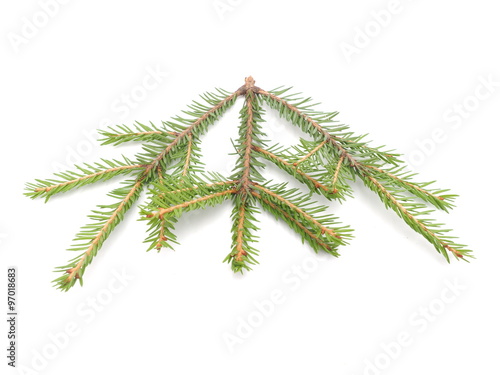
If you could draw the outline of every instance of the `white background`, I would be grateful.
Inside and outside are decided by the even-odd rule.
[[[29,374],[152,373],[187,374],[205,372],[229,374],[443,374],[499,373],[498,238],[497,144],[500,115],[500,62],[498,9],[494,1],[401,1],[395,6],[387,1],[169,1],[71,1],[47,8],[44,1],[4,2],[0,8],[1,54],[0,61],[2,196],[0,231],[1,289],[5,294],[7,266],[18,269],[18,363]],[[218,87],[234,91],[250,73],[265,90],[287,84],[322,103],[319,109],[340,111],[339,118],[357,133],[368,133],[375,145],[385,144],[407,155],[420,180],[432,180],[460,195],[451,214],[435,214],[475,251],[476,261],[448,263],[424,240],[359,184],[355,186],[356,197],[341,205],[332,201],[330,210],[355,229],[356,238],[335,259],[316,254],[282,223],[262,214],[259,265],[244,275],[234,275],[222,260],[230,249],[229,204],[182,218],[177,232],[181,243],[175,251],[145,253],[145,222],[138,222],[135,207],[105,245],[86,273],[85,285],[63,294],[50,286],[54,267],[64,264],[72,255],[65,250],[95,204],[108,202],[106,194],[120,179],[56,197],[46,204],[23,197],[24,182],[50,177],[58,166],[124,154],[132,156],[137,147],[100,147],[88,141],[103,123],[156,122],[178,114],[199,93]],[[240,102],[209,133],[203,146],[209,168],[227,172],[231,137],[235,137]],[[273,139],[291,143],[300,133],[271,115],[268,129]],[[145,94],[132,107],[124,108],[121,99],[132,92]],[[288,177],[272,169],[265,175],[284,181]],[[268,300],[276,294],[283,296],[271,307]],[[2,332],[0,340],[3,354],[8,341]],[[5,355],[1,355],[1,373],[7,368]],[[258,304],[267,306],[266,317],[258,310]],[[140,88],[144,79],[150,83],[148,91]],[[152,69],[158,71],[156,82],[150,79]],[[448,116],[465,107],[453,121]],[[229,346],[228,337],[242,339]],[[348,57],[347,44],[356,51]]]

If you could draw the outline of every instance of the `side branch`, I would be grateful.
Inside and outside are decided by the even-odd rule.
[[[412,189],[416,190],[423,194],[433,198],[435,199],[444,200],[443,196],[438,196],[422,188],[403,179],[395,175],[380,168],[370,165],[366,165],[363,167],[374,170],[391,178],[395,180],[409,188]]]
[[[291,111],[306,121],[323,137],[325,141],[330,143],[338,150],[339,154],[345,156],[349,161],[353,167],[358,167],[360,164],[353,156],[349,154],[345,148],[328,132],[320,125],[310,117],[306,114],[301,111],[296,107],[289,103],[285,100],[275,95],[264,90],[259,90],[258,94],[268,97],[274,101],[277,102],[286,107]]]
[[[243,259],[243,257],[247,255],[247,253],[244,248],[244,232],[246,209],[246,200],[242,202],[238,211],[238,222],[236,230],[237,231],[236,242],[235,240],[236,245],[235,247],[236,253],[234,257],[237,262],[241,262]]]
[[[257,101],[255,99],[255,88],[253,78],[247,77],[245,85],[240,88],[241,95],[245,95],[245,103],[243,107],[240,111],[240,117],[241,121],[238,134],[237,148],[239,155],[234,173],[230,178],[238,181],[236,187],[237,193],[233,199],[233,207],[231,218],[233,224],[231,228],[232,236],[231,252],[224,260],[231,264],[231,267],[234,272],[242,272],[243,269],[250,269],[249,264],[253,264],[257,263],[253,255],[257,255],[257,250],[249,244],[254,241],[255,237],[252,232],[255,230],[254,220],[255,207],[253,207],[251,195],[253,180],[260,177],[255,168],[253,149],[254,141],[258,143],[258,130],[259,108]]]
[[[265,193],[272,197],[281,202],[297,213],[303,217],[308,220],[320,229],[322,233],[326,233],[333,237],[342,238],[336,232],[322,224],[314,218],[299,207],[295,205],[280,195],[268,189],[261,185],[254,183],[253,186],[256,189],[260,190]]]
[[[127,142],[146,142],[154,140],[160,140],[164,141],[168,139],[168,137],[174,137],[180,134],[174,131],[169,131],[156,128],[154,125],[148,126],[138,123],[136,123],[135,130],[123,125],[117,125],[117,129],[110,127],[104,130],[99,131],[104,138],[100,139],[103,145],[111,144],[116,145]]]
[[[160,228],[157,243],[156,241],[155,247],[157,251],[160,251],[163,246],[162,243],[168,240],[168,239],[165,235],[165,220],[163,216],[160,216]]]
[[[190,164],[191,159],[192,147],[193,137],[191,133],[188,136],[188,143],[187,147],[186,158],[183,170],[182,175],[185,176],[187,175]]]
[[[50,192],[51,190],[64,187],[68,185],[81,183],[86,180],[90,179],[110,173],[117,172],[122,170],[133,169],[139,169],[147,166],[142,164],[138,164],[136,165],[121,166],[119,167],[111,168],[84,176],[72,180],[57,184],[45,187],[40,187],[33,190],[36,192]]]
[[[166,131],[146,131],[144,132],[134,132],[130,133],[112,134],[107,135],[110,137],[128,137],[135,136],[152,135],[154,134],[159,135],[166,134],[174,136],[176,136],[180,134],[178,132]]]
[[[122,219],[124,211],[128,210],[132,202],[137,199],[138,195],[142,189],[143,185],[143,179],[138,178],[135,183],[127,194],[122,200],[94,237],[88,247],[74,267],[67,270],[68,275],[65,280],[61,284],[62,287],[71,287],[77,279],[82,278],[82,272],[87,265],[92,259],[101,246],[103,241],[108,237],[111,231]]]
[[[245,137],[243,145],[244,149],[243,162],[243,167],[241,181],[241,187],[243,191],[247,192],[250,183],[251,161],[251,156],[253,140],[253,106],[252,102],[254,95],[252,92],[248,92],[246,100],[247,112],[246,128]]]
[[[165,194],[176,194],[182,192],[197,190],[203,188],[209,188],[218,186],[229,185],[233,185],[237,183],[239,181],[232,180],[234,181],[224,181],[201,185],[203,186],[195,186],[179,189],[166,191],[161,193],[158,197],[164,197]]]
[[[298,165],[306,160],[314,154],[326,144],[327,142],[328,141],[324,140],[317,146],[306,155],[303,158],[292,164],[297,167]]]
[[[257,146],[253,146],[254,150],[271,160],[275,163],[280,163],[287,167],[292,169],[299,175],[313,184],[315,187],[320,189],[327,193],[330,193],[330,190],[326,186],[322,184],[318,181],[298,168],[294,163],[290,163],[271,152],[263,149]]]
[[[437,234],[426,226],[423,222],[418,219],[410,212],[381,184],[378,180],[371,176],[366,176],[388,200],[393,204],[395,208],[400,211],[402,217],[416,225],[419,230],[417,231],[426,237],[428,236],[430,237],[443,248],[451,252],[456,256],[463,259],[463,254],[462,254],[440,238]]]
[[[279,207],[275,204],[261,196],[258,192],[252,191],[252,195],[253,195],[259,200],[267,205],[272,209],[279,212],[287,219],[291,222],[296,226],[302,230],[309,236],[311,240],[315,242],[326,251],[331,253],[335,252],[335,249],[323,241],[302,224],[302,223],[292,216],[287,212]]]
[[[223,196],[236,193],[239,191],[236,189],[230,189],[215,193],[205,196],[197,198],[196,199],[179,204],[166,208],[159,209],[158,211],[152,214],[148,214],[146,217],[150,218],[155,217],[159,217],[165,214],[170,213],[178,209],[181,209],[189,206],[195,204],[217,197]]]
[[[332,184],[332,188],[334,193],[337,193],[338,191],[335,187],[336,183],[337,183],[341,167],[344,159],[344,155],[342,155],[339,159],[335,172]]]

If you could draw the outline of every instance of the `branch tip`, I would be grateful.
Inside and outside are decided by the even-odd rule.
[[[255,81],[252,76],[249,76],[245,78],[245,87],[248,89],[250,89],[254,87],[255,85]]]

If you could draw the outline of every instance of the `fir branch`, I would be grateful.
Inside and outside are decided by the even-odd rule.
[[[327,198],[331,199],[332,191],[318,180],[307,174],[298,168],[296,164],[299,163],[291,163],[273,153],[273,152],[265,150],[259,147],[254,146],[254,150],[260,154],[266,159],[272,162],[280,168],[291,175],[295,177],[301,182],[305,184],[314,191],[322,193]]]
[[[214,206],[226,199],[236,191],[236,181],[223,181],[221,176],[213,173],[208,176],[198,176],[190,175],[180,180],[170,177],[165,179],[163,183],[152,183],[153,186],[149,193],[150,198],[149,203],[141,208],[141,215],[147,220],[149,220],[149,235],[145,242],[149,242],[150,246],[148,250],[154,249],[158,250],[162,247],[172,248],[171,243],[177,243],[175,234],[173,232],[174,225],[182,213],[191,210],[198,209],[202,209],[208,206]],[[210,183],[206,182],[209,180],[216,182]]]
[[[158,179],[166,168],[166,164],[169,154],[174,152],[177,145],[183,140],[191,135],[200,126],[207,126],[215,121],[234,101],[237,95],[233,93],[219,101],[187,126],[163,149],[151,160],[143,166],[143,170],[129,191],[125,194],[123,189],[116,189],[109,195],[122,199],[118,204],[110,206],[99,206],[103,208],[113,208],[112,212],[102,211],[94,211],[94,215],[88,217],[99,221],[98,224],[92,224],[84,227],[74,240],[79,241],[88,241],[87,247],[84,249],[80,243],[69,249],[75,251],[84,250],[82,254],[71,260],[69,264],[58,268],[59,272],[69,273],[54,280],[59,289],[66,291],[70,289],[78,278],[83,284],[83,274],[86,268],[91,262],[112,230],[120,223],[124,214],[138,198],[140,192],[145,186]],[[208,100],[214,100],[215,96],[207,95]],[[103,179],[112,173],[99,175]],[[83,184],[83,182],[74,182],[75,186]],[[92,179],[82,179],[90,183]],[[43,193],[32,191],[31,194]],[[55,189],[45,193],[50,194]],[[33,184],[28,187],[34,188]],[[178,126],[171,123],[173,127]],[[144,154],[139,157],[147,156]]]
[[[299,126],[303,131],[312,136],[317,140],[326,141],[334,146],[340,155],[344,155],[351,163],[354,167],[353,156],[347,150],[347,148],[355,148],[360,154],[378,159],[386,163],[397,165],[402,162],[397,158],[399,155],[390,151],[382,151],[381,147],[375,148],[369,146],[360,140],[365,136],[353,137],[351,132],[341,133],[349,127],[343,125],[327,126],[319,124],[331,123],[334,117],[337,116],[338,112],[324,113],[309,110],[316,104],[311,104],[304,106],[303,104],[309,102],[309,98],[304,100],[300,99],[297,103],[291,104],[285,98],[281,98],[273,93],[262,90],[257,91],[269,105],[279,111],[280,115],[284,117],[292,123]],[[330,133],[340,133],[340,135],[334,135]]]
[[[392,209],[413,229],[424,237],[449,261],[449,252],[457,259],[472,257],[471,251],[461,244],[457,244],[442,225],[425,217],[433,211],[428,205],[446,211],[452,207],[456,196],[443,189],[429,188],[432,182],[421,183],[413,181],[415,174],[408,171],[397,153],[369,145],[364,135],[359,136],[352,133],[347,126],[336,122],[337,112],[321,112],[315,109],[317,104],[299,94],[288,94],[289,88],[279,88],[269,92],[257,87],[252,77],[247,77],[244,84],[232,93],[219,89],[215,92],[201,95],[202,101],[193,101],[181,116],[176,116],[159,126],[136,123],[131,127],[119,125],[101,131],[103,144],[118,145],[125,142],[138,141],[143,143],[142,149],[133,162],[126,158],[122,161],[110,160],[76,167],[78,171],[57,173],[55,178],[28,183],[26,195],[32,198],[42,197],[48,199],[55,194],[121,175],[133,175],[134,179],[126,180],[124,186],[111,191],[110,196],[117,200],[114,204],[98,206],[89,217],[94,222],[83,227],[69,250],[80,253],[57,271],[64,274],[53,281],[60,290],[69,290],[79,280],[81,284],[84,273],[112,231],[122,220],[125,214],[138,199],[142,191],[149,187],[148,200],[141,208],[142,217],[149,222],[147,239],[148,250],[172,247],[177,241],[173,230],[182,213],[217,205],[227,200],[232,202],[232,250],[223,260],[231,264],[232,271],[240,272],[257,263],[258,250],[253,245],[256,240],[258,205],[283,221],[316,251],[324,251],[338,257],[337,247],[346,244],[352,235],[349,227],[339,224],[336,217],[326,213],[326,207],[311,201],[311,196],[289,188],[287,184],[267,184],[260,171],[266,166],[261,159],[269,161],[307,186],[311,192],[322,194],[327,198],[342,200],[352,195],[351,183],[359,177],[366,186],[377,194],[386,207]],[[238,97],[245,98],[240,114],[238,138],[234,143],[237,159],[233,172],[229,177],[204,172],[200,149],[201,136],[235,103]],[[264,113],[264,103],[311,136],[312,140],[301,139],[298,145],[287,148],[276,145],[268,147],[261,125]]]
[[[448,251],[450,252],[457,258],[471,257],[470,250],[467,250],[464,245],[457,244],[452,241],[453,237],[445,235],[450,230],[441,228],[443,224],[439,224],[429,219],[420,219],[421,216],[427,215],[433,211],[425,210],[425,206],[415,202],[410,198],[402,196],[399,191],[383,185],[382,183],[372,176],[364,176],[363,180],[366,186],[378,194],[384,204],[394,210],[410,227],[429,241],[436,249],[440,253],[449,261]]]
[[[196,197],[189,200],[185,200],[181,197],[174,195],[169,196],[169,200],[178,203],[169,205],[168,200],[163,200],[161,207],[152,208],[157,203],[153,202],[143,208],[141,212],[145,219],[149,221],[149,230],[150,234],[145,242],[150,242],[149,250],[154,248],[158,250],[162,247],[167,247],[172,248],[171,243],[176,243],[176,237],[172,230],[179,217],[186,212],[199,209],[203,209],[210,206],[215,206],[221,203],[232,195],[237,193],[237,189],[232,188]]]
[[[268,151],[277,156],[274,162],[283,161],[276,165],[284,170],[301,182],[305,183],[313,191],[322,194],[328,199],[335,199],[341,201],[348,197],[352,197],[352,190],[347,181],[353,181],[356,175],[354,171],[346,167],[343,162],[339,163],[339,161],[345,159],[341,156],[339,159],[332,145],[328,143],[319,143],[315,141],[307,141],[302,138],[300,144],[291,147],[287,149],[283,149],[276,146],[271,147]],[[309,151],[311,148],[317,150],[312,155]],[[263,155],[266,159],[274,161],[268,158],[271,155]],[[325,168],[318,168],[321,164]],[[307,180],[313,183],[312,187]],[[316,188],[320,185],[320,190]],[[340,169],[336,168],[340,165]],[[306,178],[305,182],[302,178]]]
[[[66,273],[53,281],[59,289],[66,291],[70,289],[78,278],[83,284],[83,275],[87,267],[92,261],[113,229],[119,224],[128,210],[139,197],[141,191],[144,185],[144,178],[139,178],[132,182],[128,181],[126,187],[113,190],[109,195],[114,198],[120,199],[120,202],[110,205],[102,205],[98,207],[102,210],[95,210],[89,217],[98,222],[84,226],[74,239],[77,243],[68,250],[75,251],[85,250],[80,254],[74,258],[67,265],[57,268]],[[111,211],[105,211],[101,209],[111,209]]]
[[[365,169],[366,173],[375,177],[385,178],[391,185],[400,187],[417,197],[439,209],[446,211],[454,206],[452,202],[458,196],[451,194],[443,194],[449,191],[448,190],[440,189],[427,190],[429,189],[423,189],[435,181],[424,183],[417,183],[408,181],[417,174],[404,171],[406,167],[400,167],[384,170],[377,166],[364,164],[363,167]],[[374,174],[370,173],[369,170],[377,172]]]
[[[274,203],[267,199],[262,197],[258,192],[252,190],[252,194],[256,197],[263,207],[277,219],[282,219],[296,232],[301,235],[303,240],[307,241],[308,243],[315,251],[322,250],[334,256],[338,256],[337,247],[336,249],[337,243],[330,243],[320,235],[314,233],[292,215]]]
[[[360,150],[359,154],[363,161],[359,160],[346,149],[339,141],[340,137],[331,135],[327,128],[322,127],[318,121],[285,100],[271,93],[260,90],[260,94],[264,95],[272,105],[280,107],[280,114],[290,119],[292,123],[299,125],[303,130],[313,135],[320,136],[322,140],[328,142],[336,151],[339,158],[338,167],[346,161],[355,174],[360,177],[366,182],[371,181],[366,185],[379,195],[384,202],[398,213],[410,227],[425,237],[440,252],[449,260],[448,251],[452,252],[456,257],[461,258],[471,252],[460,245],[452,242],[441,234],[446,230],[438,229],[434,230],[435,224],[426,226],[422,220],[416,219],[416,215],[420,214],[416,209],[421,207],[416,204],[410,205],[411,209],[405,209],[406,201],[410,198],[390,193],[387,186],[381,184],[367,171],[374,170],[390,179],[390,184],[402,187],[409,192],[440,209],[445,210],[453,206],[450,201],[455,195],[437,196],[432,192],[423,189],[424,184],[418,186],[398,177],[393,173],[382,171],[378,166],[379,161],[396,165],[392,171],[401,171],[403,167],[399,165],[400,161],[391,154],[381,154],[378,148],[367,150],[364,143],[350,141]],[[333,114],[323,116],[329,120]],[[335,173],[337,177],[333,182],[337,182],[339,174]],[[439,190],[440,193],[447,190]]]
[[[201,185],[197,185],[189,187],[182,188],[174,190],[166,191],[165,191],[159,194],[161,198],[161,194],[174,194],[182,192],[197,190],[201,188],[209,189],[210,188],[217,187],[223,185],[233,185],[237,183],[238,181],[231,180],[229,181],[223,181],[212,183],[205,183]]]
[[[135,170],[142,169],[146,166],[139,164],[134,164],[126,158],[123,162],[115,160],[110,161],[102,159],[102,163],[96,163],[93,165],[87,163],[82,166],[76,166],[79,172],[69,171],[54,174],[60,179],[36,180],[38,183],[30,183],[26,184],[26,191],[25,195],[33,199],[43,197],[47,201],[52,196],[56,194],[66,192],[71,190],[77,188],[100,181],[105,181],[119,175],[125,175],[130,173]]]
[[[252,157],[253,133],[254,124],[253,113],[253,107],[254,95],[250,90],[247,94],[246,103],[246,116],[241,116],[245,125],[240,128],[243,129],[244,137],[242,147],[244,150],[242,166],[241,181],[242,189],[247,190],[250,182],[251,165]]]
[[[239,130],[240,137],[236,145],[238,151],[239,159],[236,165],[234,174],[231,178],[237,180],[238,193],[233,199],[234,206],[232,216],[233,225],[231,229],[232,231],[232,252],[223,260],[231,264],[231,268],[235,273],[244,269],[250,270],[250,264],[256,264],[257,262],[254,256],[257,255],[257,250],[249,244],[256,241],[256,237],[253,232],[256,230],[257,226],[255,225],[256,219],[254,215],[257,211],[252,201],[251,193],[253,181],[260,181],[262,177],[257,169],[261,165],[256,162],[254,148],[256,144],[263,145],[259,138],[261,133],[259,121],[261,121],[262,111],[252,89],[255,81],[247,79],[245,86],[245,104],[240,113],[241,124]]]
[[[279,206],[290,212],[301,219],[301,221],[309,223],[315,232],[328,235],[338,245],[345,244],[344,237],[349,237],[350,230],[345,227],[341,227],[337,229],[330,228],[331,225],[335,225],[334,219],[328,216],[315,218],[312,213],[319,213],[326,210],[325,206],[308,207],[315,202],[310,201],[308,196],[305,196],[299,193],[294,189],[286,190],[283,188],[287,185],[278,185],[273,188],[278,189],[277,192],[264,186],[258,184],[254,184],[254,188],[260,191],[260,195],[273,202]]]
[[[226,190],[222,191],[210,194],[211,195],[204,196],[166,208],[162,208],[155,212],[145,216],[149,218],[154,217],[159,217],[173,212],[177,210],[181,210],[190,207],[192,204],[198,208],[203,207],[201,204],[208,201],[209,202],[215,201],[214,198],[222,197],[227,195],[236,193],[238,190],[233,188]]]
[[[131,128],[125,125],[116,125],[116,127],[111,126],[104,130],[99,130],[99,133],[104,137],[100,139],[102,145],[118,145],[127,142],[147,142],[153,140],[167,141],[173,137],[177,136],[178,132],[168,131],[156,127],[153,123],[149,126],[136,122],[135,127]]]
[[[233,201],[234,206],[232,214],[232,218],[234,225],[232,232],[232,251],[223,261],[230,263],[231,267],[234,272],[242,272],[242,269],[251,270],[250,266],[258,263],[255,257],[258,253],[258,250],[249,244],[257,241],[257,237],[254,233],[257,229],[255,215],[258,211],[254,204],[251,195],[245,195],[242,197],[239,195],[235,195]]]

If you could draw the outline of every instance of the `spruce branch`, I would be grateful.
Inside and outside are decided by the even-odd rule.
[[[256,86],[253,77],[247,77],[244,84],[232,93],[218,88],[215,93],[203,93],[200,101],[193,101],[181,116],[176,116],[158,126],[136,122],[133,126],[117,125],[101,131],[102,144],[119,145],[126,142],[142,142],[142,150],[133,159],[108,160],[77,166],[75,171],[57,173],[54,178],[27,183],[25,194],[31,198],[49,198],[54,195],[121,175],[130,177],[108,194],[115,203],[97,206],[88,217],[93,221],[81,228],[69,250],[79,253],[65,265],[56,269],[61,275],[53,281],[60,290],[68,291],[78,280],[82,284],[84,273],[116,226],[146,189],[148,199],[140,206],[141,220],[147,221],[148,233],[145,242],[149,244],[148,250],[172,249],[177,242],[175,226],[183,213],[218,205],[225,201],[231,201],[232,240],[231,251],[224,259],[236,273],[258,264],[256,243],[260,208],[283,221],[316,251],[323,251],[338,257],[338,247],[346,244],[352,237],[352,230],[326,211],[327,207],[316,203],[310,198],[313,192],[341,202],[353,195],[351,184],[358,178],[408,225],[427,240],[449,261],[451,255],[458,259],[474,257],[465,245],[458,244],[443,226],[428,217],[436,209],[447,211],[452,208],[456,196],[443,189],[431,188],[432,182],[414,182],[415,176],[394,151],[372,146],[361,136],[352,133],[348,126],[337,122],[338,112],[320,112],[311,98],[289,93],[290,87],[266,91]],[[232,173],[229,177],[205,171],[200,146],[203,134],[241,97],[243,102],[237,139],[233,142],[238,157]],[[286,147],[277,144],[269,146],[261,126],[265,115],[265,105],[310,136],[312,140],[301,139],[297,145]],[[305,185],[311,193],[305,194],[285,183],[269,183],[261,174],[265,161],[270,162]]]
[[[450,230],[442,229],[441,225],[429,219],[421,219],[418,217],[424,215],[432,211],[422,211],[426,206],[415,202],[414,199],[405,197],[400,194],[400,191],[383,185],[380,181],[373,177],[369,176],[365,176],[364,181],[366,186],[378,194],[383,202],[397,213],[410,227],[423,236],[449,261],[448,252],[451,252],[455,257],[460,258],[469,255],[470,251],[465,249],[465,245],[456,244],[452,241],[453,237],[443,235]]]
[[[100,181],[108,180],[116,176],[128,174],[135,170],[144,168],[143,164],[135,164],[125,158],[123,162],[115,160],[106,160],[102,159],[102,162],[93,164],[84,164],[84,166],[76,166],[79,172],[71,171],[62,172],[54,174],[60,179],[36,180],[38,183],[28,183],[26,188],[30,191],[26,195],[32,198],[45,197],[46,201],[53,195],[71,190],[82,186]]]
[[[345,240],[350,237],[351,230],[347,227],[336,227],[336,218],[326,215],[314,217],[316,215],[323,212],[328,208],[325,206],[312,206],[316,203],[310,200],[309,195],[302,194],[296,189],[288,189],[286,184],[276,185],[268,187],[254,183],[254,188],[259,191],[259,195],[268,201],[272,202],[286,212],[289,212],[292,216],[297,218],[303,223],[307,224],[313,232],[319,233],[322,235],[326,235],[337,245],[342,245],[346,244]]]
[[[114,198],[121,200],[115,204],[107,205],[100,205],[98,210],[93,210],[89,218],[96,221],[96,223],[84,226],[74,239],[76,243],[68,250],[75,251],[84,251],[73,259],[66,265],[57,269],[65,274],[54,280],[58,288],[65,291],[69,290],[79,278],[81,284],[83,284],[83,275],[86,268],[92,261],[113,229],[121,222],[125,214],[132,205],[138,198],[143,186],[143,179],[139,178],[134,181],[128,181],[124,188],[119,188],[112,191],[109,195]]]
[[[191,107],[190,115],[197,118],[190,120],[175,117],[176,121],[188,125],[182,125],[175,122],[169,122],[170,127],[176,129],[176,136],[165,145],[164,140],[150,140],[151,146],[144,146],[145,153],[137,155],[142,170],[128,190],[123,188],[115,189],[109,195],[121,201],[112,205],[102,205],[97,207],[112,210],[110,211],[95,210],[89,217],[98,222],[84,226],[74,240],[78,243],[68,250],[75,251],[84,251],[78,256],[70,260],[69,264],[57,268],[57,272],[64,272],[68,274],[57,278],[53,281],[59,289],[66,291],[70,289],[78,278],[83,284],[83,274],[86,268],[92,261],[113,229],[121,222],[123,216],[138,198],[144,186],[156,181],[166,168],[168,162],[173,159],[168,156],[178,151],[180,145],[184,143],[186,138],[191,138],[192,134],[201,134],[208,126],[214,122],[233,104],[236,97],[236,92],[221,98],[213,94],[206,94],[204,98],[214,106],[208,107],[197,104]],[[126,171],[133,168],[119,168],[114,166],[112,171],[101,171],[85,176],[79,176],[74,173],[58,175],[67,179],[68,184],[59,181],[51,180],[46,181],[38,180],[39,185],[33,184],[27,184],[27,195],[33,198],[41,196],[49,197],[57,192],[65,191],[78,186],[110,178],[121,172]],[[50,190],[50,182],[57,182],[57,186]],[[147,163],[143,163],[147,157],[151,158]],[[77,176],[75,180],[68,179]]]
[[[310,175],[309,175],[298,168],[298,163],[291,163],[281,157],[270,151],[254,146],[255,151],[257,151],[261,156],[277,165],[281,169],[285,171],[296,178],[301,182],[307,185],[310,189],[323,194],[328,198],[331,199],[331,194],[334,192],[326,186],[317,179]]]
[[[178,133],[161,129],[152,124],[149,126],[136,122],[134,129],[131,128],[125,125],[117,125],[116,128],[111,126],[104,130],[99,130],[99,133],[104,137],[100,139],[103,145],[118,145],[127,142],[147,142],[153,140],[160,140],[167,141],[178,135]]]
[[[232,251],[224,260],[230,263],[233,271],[237,272],[246,269],[251,269],[250,264],[257,264],[255,257],[257,250],[249,244],[256,241],[257,237],[253,232],[257,229],[255,215],[257,211],[251,195],[253,181],[261,181],[262,177],[258,171],[262,164],[257,162],[253,146],[264,144],[259,136],[262,134],[259,123],[262,119],[262,111],[253,91],[254,82],[251,78],[246,80],[245,87],[245,104],[240,113],[241,123],[239,130],[239,139],[235,145],[239,156],[234,172],[230,179],[237,180],[238,193],[233,199],[234,208],[232,215]]]
[[[335,243],[330,243],[326,240],[322,238],[323,236],[314,233],[300,221],[296,219],[293,215],[269,200],[263,197],[255,191],[251,193],[256,197],[257,197],[262,207],[278,219],[280,218],[286,222],[290,227],[293,230],[301,235],[303,240],[308,242],[308,243],[315,251],[322,250],[334,256],[338,256]]]
[[[386,206],[392,209],[413,229],[422,235],[449,261],[448,251],[458,258],[471,257],[471,251],[466,249],[464,245],[457,244],[452,241],[453,237],[442,235],[449,230],[439,228],[442,226],[427,219],[417,219],[418,216],[429,214],[433,210],[418,211],[422,206],[417,203],[406,203],[410,198],[400,195],[398,190],[391,192],[389,188],[382,184],[366,170],[373,169],[380,170],[377,165],[381,162],[394,165],[401,168],[401,161],[392,153],[383,151],[379,148],[368,148],[365,143],[359,143],[360,137],[352,139],[347,139],[330,134],[327,127],[322,127],[319,123],[323,119],[316,120],[313,114],[305,112],[311,106],[305,106],[302,110],[273,94],[260,89],[259,91],[271,106],[280,110],[280,114],[299,126],[306,132],[330,143],[335,149],[339,158],[339,166],[346,160],[349,166],[365,183],[370,189],[377,193]],[[409,192],[440,209],[445,210],[452,207],[451,201],[457,196],[448,194],[436,196],[437,192],[442,193],[448,190],[425,191],[422,187],[428,184],[415,185],[395,175],[393,168],[393,173],[383,171],[386,177],[390,179],[392,183],[403,187]],[[348,151],[348,146],[351,150],[355,150],[354,145],[358,146],[358,151],[357,157]],[[299,106],[308,101],[307,99],[298,103]],[[347,137],[351,137],[351,133],[346,133]]]

